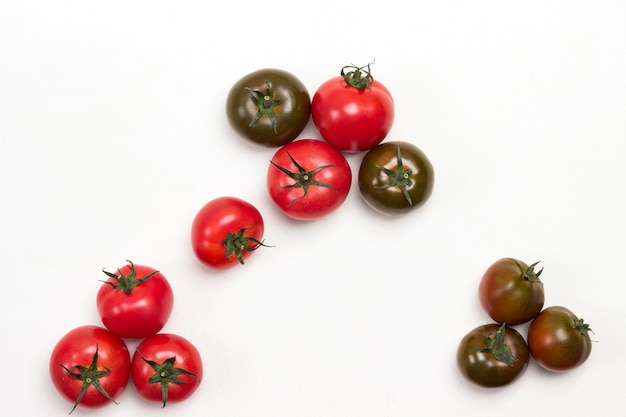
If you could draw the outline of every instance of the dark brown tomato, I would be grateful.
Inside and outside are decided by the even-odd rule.
[[[482,387],[491,388],[504,386],[511,383],[521,377],[528,367],[530,356],[527,344],[521,334],[514,329],[506,326],[491,323],[476,327],[463,337],[457,349],[457,364],[461,372],[468,380]]]
[[[586,323],[567,308],[560,306],[552,306],[543,310],[530,324],[527,338],[530,351],[532,356],[541,367],[553,371],[567,371],[582,365],[590,356],[592,345],[589,333],[591,329]]]
[[[485,312],[495,321],[500,324],[505,323],[512,326],[528,322],[538,315],[543,307],[545,299],[543,283],[539,278],[543,270],[535,271],[535,267],[538,262],[529,266],[524,262],[511,258],[502,258],[495,262],[486,270],[481,279],[478,292],[480,303]]]
[[[292,73],[278,69],[267,68],[258,70],[246,75],[237,81],[230,89],[226,102],[226,113],[230,124],[234,130],[245,138],[255,143],[269,147],[278,147],[293,141],[302,131],[309,121],[311,109],[311,100],[306,86]]]
[[[359,190],[364,200],[370,207],[379,212],[391,216],[400,215],[422,206],[431,196],[434,185],[434,170],[430,161],[423,151],[411,143],[400,141],[392,141],[382,143],[367,152],[361,162],[358,177]]]

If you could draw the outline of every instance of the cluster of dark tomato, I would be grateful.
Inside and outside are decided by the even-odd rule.
[[[351,65],[341,69],[340,74],[323,83],[311,98],[305,85],[292,73],[278,69],[260,69],[244,76],[234,83],[226,99],[226,114],[231,126],[240,136],[264,147],[278,148],[268,164],[266,183],[268,194],[279,209],[292,219],[313,220],[330,214],[343,204],[351,188],[352,172],[344,153],[364,153],[358,173],[359,191],[365,202],[376,211],[391,216],[400,215],[422,206],[431,195],[434,183],[434,169],[427,156],[414,144],[403,141],[385,141],[394,121],[394,101],[388,89],[371,75],[371,66],[358,67]],[[241,263],[256,249],[263,246],[264,225],[262,216],[253,205],[237,197],[223,196],[210,201],[199,210],[192,224],[192,247],[197,258],[204,264],[217,269],[225,269]],[[311,118],[322,139],[298,138]]]
[[[173,309],[174,298],[172,288],[163,274],[148,266],[135,265],[128,260],[128,265],[123,266],[114,273],[103,271],[108,276],[97,293],[97,309],[104,326],[86,325],[75,328],[63,336],[54,347],[49,360],[49,371],[54,385],[60,394],[74,405],[70,413],[78,406],[96,408],[115,402],[125,390],[131,379],[140,397],[151,402],[160,402],[164,408],[166,403],[182,401],[195,392],[202,380],[203,368],[199,352],[191,342],[179,335],[160,332],[168,320]],[[131,358],[125,339],[141,340]]]
[[[462,374],[476,384],[486,387],[498,387],[506,385],[518,379],[526,370],[532,357],[543,369],[556,372],[570,370],[583,364],[590,355],[591,350],[590,327],[567,308],[560,306],[552,306],[544,309],[545,296],[543,283],[540,278],[543,269],[535,271],[538,262],[530,265],[514,258],[503,258],[492,264],[482,276],[479,286],[478,293],[481,306],[495,323],[484,324],[473,329],[462,338],[457,351],[457,362]],[[529,323],[526,340],[513,326]]]

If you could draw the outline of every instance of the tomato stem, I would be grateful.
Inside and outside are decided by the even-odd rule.
[[[127,260],[130,266],[130,271],[127,275],[123,275],[120,271],[119,275],[109,272],[104,269],[104,267],[102,271],[108,276],[116,281],[116,283],[109,281],[101,281],[110,286],[117,290],[120,290],[129,295],[135,287],[140,284],[145,282],[160,271],[154,271],[146,276],[142,278],[137,278],[135,273],[134,264],[129,260]]]
[[[70,368],[65,367],[63,364],[58,364],[63,368],[64,368],[71,377],[82,381],[82,385],[74,405],[69,414],[71,414],[76,408],[82,399],[87,390],[90,386],[94,386],[98,391],[108,399],[117,404],[117,403],[105,390],[100,383],[100,378],[104,377],[110,374],[110,369],[100,370],[97,368],[98,356],[98,346],[96,343],[96,349],[89,367],[85,367],[81,365],[75,365]]]
[[[262,117],[266,115],[270,120],[274,133],[278,135],[277,128],[277,120],[273,109],[287,99],[274,99],[271,84],[268,80],[265,81],[266,89],[264,92],[246,87],[251,93],[251,100],[257,107],[257,112],[249,123],[249,127],[251,127]]]
[[[250,236],[244,236],[244,233],[250,229],[242,228],[236,233],[228,233],[227,236],[223,239],[222,244],[226,251],[226,255],[229,260],[234,253],[241,265],[245,264],[242,256],[243,252],[249,252],[257,249],[262,246],[269,247],[264,242]],[[253,246],[248,245],[252,242]]]
[[[515,260],[515,262],[519,268],[522,274],[522,278],[527,280],[531,282],[534,282],[539,281],[539,278],[542,272],[543,272],[543,268],[537,272],[535,272],[534,268],[538,265],[540,261],[538,261],[532,264],[525,269],[523,268],[517,260]]]
[[[166,405],[168,397],[168,388],[170,383],[177,384],[187,384],[192,383],[197,379],[197,375],[184,369],[175,367],[174,364],[176,360],[176,356],[170,357],[160,364],[154,361],[146,359],[140,352],[138,352],[143,361],[149,365],[155,372],[148,380],[148,383],[153,384],[158,383],[161,385],[162,407],[164,408]],[[184,381],[179,378],[179,375],[188,375],[194,378],[190,381]]]
[[[378,189],[387,189],[395,186],[399,187],[403,195],[411,207],[412,205],[412,199],[407,189],[413,185],[411,178],[412,172],[410,169],[404,169],[400,147],[397,148],[397,165],[396,170],[389,169],[385,167],[376,165],[379,168],[383,170],[390,179],[389,181]]]
[[[366,66],[358,67],[353,64],[352,65],[344,66],[341,70],[340,74],[343,78],[346,83],[352,87],[356,88],[360,90],[364,90],[368,88],[373,84],[374,80],[373,76],[371,74],[371,70],[370,66],[375,62],[370,62]],[[346,72],[346,69],[352,69],[352,71]]]
[[[314,179],[314,175],[323,170],[337,165],[331,164],[320,166],[310,171],[308,171],[302,167],[288,151],[286,152],[292,162],[298,170],[298,172],[293,172],[275,163],[274,161],[270,160],[271,164],[295,181],[294,183],[281,188],[303,188],[303,195],[291,201],[287,204],[287,208],[296,201],[306,197],[308,191],[310,186],[318,186],[328,188],[339,191],[337,188],[329,184],[318,181]]]
[[[484,341],[487,347],[482,350],[484,352],[492,353],[496,359],[500,361],[505,363],[510,366],[513,366],[517,359],[512,353],[509,347],[504,343],[504,339],[506,328],[506,324],[502,324],[496,333],[493,337],[486,336]]]

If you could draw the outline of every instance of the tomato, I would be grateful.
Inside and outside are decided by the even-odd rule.
[[[146,339],[139,344],[132,358],[131,377],[139,395],[144,399],[153,402],[160,402],[164,408],[167,402],[180,402],[190,397],[197,389],[203,377],[203,367],[201,357],[196,347],[188,340],[178,335],[170,334],[157,334]]]
[[[135,339],[144,338],[155,334],[162,329],[171,315],[174,300],[172,288],[167,280],[160,272],[149,266],[135,265],[128,260],[129,264],[120,268],[114,273],[103,271],[108,277],[97,293],[97,308],[102,321],[105,326],[119,337]]]
[[[255,71],[239,79],[232,87],[228,94],[226,102],[226,113],[229,121],[234,130],[245,138],[255,143],[270,147],[278,147],[293,141],[306,126],[310,118],[310,96],[306,87],[295,75],[283,70],[269,68]]]
[[[539,314],[544,304],[544,287],[540,277],[543,270],[535,271],[538,261],[529,266],[524,262],[511,258],[502,258],[495,262],[486,270],[481,279],[478,292],[480,303],[485,312],[497,323],[505,323],[512,326],[528,322]]]
[[[521,377],[528,367],[530,356],[527,344],[521,334],[511,327],[491,323],[476,327],[463,337],[457,349],[457,364],[462,374],[469,380],[477,385],[490,388],[503,386],[511,383]]]
[[[251,204],[239,198],[227,196],[214,199],[205,204],[196,215],[192,223],[191,232],[192,249],[198,260],[205,265],[217,269],[226,269],[238,264],[242,264],[258,247],[263,246],[264,223],[260,212]]]
[[[359,190],[365,202],[372,208],[381,213],[392,216],[400,215],[422,206],[431,196],[434,185],[434,169],[429,159],[420,149],[411,143],[400,141],[391,141],[383,143],[368,151],[364,156],[361,162],[358,175]]]
[[[267,189],[272,200],[289,217],[300,220],[313,220],[327,215],[335,210],[343,204],[350,190],[352,179],[351,169],[343,154],[323,141],[312,139],[301,139],[288,144],[280,148],[271,159],[267,174]]]
[[[561,306],[552,306],[543,310],[530,324],[527,337],[529,348],[532,356],[541,367],[553,371],[567,371],[582,365],[590,356],[592,346],[589,334],[591,330],[588,324],[578,317],[570,310]]]
[[[372,77],[369,64],[365,67],[347,66],[342,69],[339,76],[333,77],[319,86],[312,99],[311,110],[312,119],[320,134],[323,139],[338,150],[349,152],[358,152],[368,150],[379,144],[388,134],[393,124],[394,116],[394,101],[389,91],[383,84]]]
[[[57,343],[52,351],[49,362],[49,372],[53,385],[62,396],[74,405],[70,413],[78,406],[90,408],[97,408],[116,401],[124,391],[129,381],[131,360],[126,344],[120,338],[109,331],[99,326],[88,325],[75,328],[63,336]]]

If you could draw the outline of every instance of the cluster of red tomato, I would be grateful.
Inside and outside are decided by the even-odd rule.
[[[358,171],[359,190],[365,202],[376,211],[391,216],[400,215],[423,205],[431,195],[434,183],[434,169],[427,156],[414,144],[403,141],[384,141],[394,122],[394,102],[387,88],[371,76],[370,65],[363,67],[345,66],[337,76],[323,83],[311,98],[305,85],[293,74],[279,69],[261,69],[244,76],[231,87],[226,102],[226,115],[233,129],[243,137],[259,145],[278,149],[268,164],[266,183],[268,194],[280,210],[293,219],[312,220],[328,215],[340,207],[346,199],[352,185],[352,171],[343,153],[365,152]],[[256,249],[263,245],[264,224],[262,216],[252,204],[235,197],[220,197],[210,201],[198,211],[192,225],[192,247],[197,258],[204,264],[217,269],[224,269],[243,262]],[[298,138],[311,118],[322,139]]]
[[[176,334],[159,333],[170,317],[173,307],[174,298],[172,289],[168,281],[159,271],[147,266],[135,265],[129,261],[128,265],[123,266],[114,273],[104,271],[108,278],[102,285],[97,294],[97,308],[104,327],[93,325],[80,326],[70,331],[59,340],[52,352],[49,363],[49,369],[53,384],[61,395],[74,404],[70,414],[78,405],[91,408],[100,407],[117,400],[132,380],[140,397],[149,401],[160,402],[164,408],[166,403],[182,401],[196,391],[202,379],[203,369],[200,354],[191,342]],[[125,339],[142,339],[131,358]]]
[[[551,371],[567,371],[579,366],[587,360],[591,352],[590,327],[567,308],[560,306],[554,306],[543,309],[545,299],[544,288],[540,276],[543,270],[535,271],[538,262],[530,265],[514,258],[503,258],[492,264],[481,277],[478,293],[481,306],[495,323],[484,324],[473,329],[462,338],[457,351],[457,363],[463,375],[476,384],[486,387],[498,387],[506,385],[518,379],[528,367],[531,357],[542,367]],[[521,325],[530,322],[526,339],[512,326]]]

